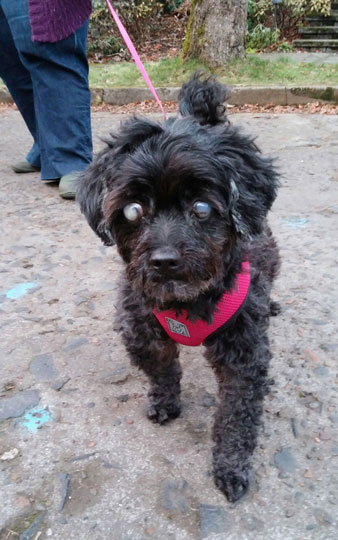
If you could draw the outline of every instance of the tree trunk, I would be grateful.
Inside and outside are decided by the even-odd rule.
[[[190,15],[188,26],[183,46],[183,55],[185,58],[196,57],[205,62],[212,67],[217,67],[226,64],[230,59],[238,57],[243,58],[245,55],[245,37],[247,25],[247,18],[248,0],[191,0]]]

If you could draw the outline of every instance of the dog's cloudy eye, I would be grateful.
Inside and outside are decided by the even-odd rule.
[[[141,205],[137,203],[132,203],[127,205],[126,205],[123,210],[124,216],[130,221],[136,221],[142,217],[143,215],[143,210]]]
[[[200,201],[198,201],[194,203],[193,207],[193,211],[196,216],[200,219],[205,219],[209,217],[211,212],[211,207],[209,203]]]

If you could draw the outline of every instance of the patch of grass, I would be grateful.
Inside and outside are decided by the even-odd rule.
[[[305,63],[294,61],[282,56],[276,60],[265,60],[259,57],[253,56],[249,56],[244,61],[240,60],[235,60],[228,65],[228,71],[226,75],[223,75],[223,70],[220,70],[221,79],[229,84],[245,85],[276,84],[337,84],[338,78],[338,65],[326,64],[319,65],[312,63]]]
[[[146,87],[146,83],[134,62],[120,62],[122,63],[98,64],[90,64],[90,86],[95,87]],[[205,69],[207,72],[207,67],[196,60],[191,60],[184,62],[179,58],[163,59],[156,62],[145,62],[144,65],[151,80],[153,85],[158,87],[163,86],[178,86],[187,80],[192,73],[198,69]]]
[[[325,64],[303,63],[291,60],[282,56],[276,60],[266,60],[250,54],[245,60],[235,60],[229,63],[224,67],[213,71],[221,81],[229,85],[251,85],[298,84],[302,85],[317,84],[323,84],[336,85],[338,80],[338,65],[332,64]],[[145,87],[146,85],[136,65],[132,62],[122,62],[118,64],[90,64],[90,87],[107,87],[111,88],[126,87]],[[208,72],[208,68],[196,60],[191,60],[183,62],[181,58],[165,59],[155,62],[146,62],[145,67],[152,82],[155,87],[166,86],[179,86],[188,79],[191,74],[198,69],[203,69]]]

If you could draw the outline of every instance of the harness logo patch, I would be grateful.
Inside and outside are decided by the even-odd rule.
[[[190,337],[190,335],[187,327],[182,323],[167,317],[166,318],[166,319],[169,331],[173,333],[181,335],[186,337]]]

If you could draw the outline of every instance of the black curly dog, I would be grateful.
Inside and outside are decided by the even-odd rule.
[[[279,258],[277,245],[266,222],[266,216],[275,198],[279,182],[271,159],[263,158],[253,140],[228,122],[223,104],[227,96],[227,89],[213,79],[197,74],[180,89],[180,117],[169,119],[162,123],[143,118],[131,118],[107,141],[107,146],[96,158],[84,174],[79,185],[78,199],[89,224],[106,245],[115,244],[125,264],[117,321],[132,362],[146,373],[150,381],[148,417],[155,422],[163,423],[180,415],[180,390],[181,368],[178,360],[179,346],[165,332],[153,314],[154,307],[159,311],[172,308],[178,313],[186,311],[191,322],[201,319],[211,324],[216,305],[225,291],[231,291],[243,260],[249,260],[251,268],[251,285],[244,304],[235,317],[204,340],[205,355],[216,375],[219,386],[219,403],[213,431],[213,471],[216,485],[232,502],[238,500],[248,488],[251,456],[255,447],[263,408],[263,400],[269,389],[268,366],[271,357],[268,335],[269,317],[277,307],[270,299],[271,285],[279,269]]]

